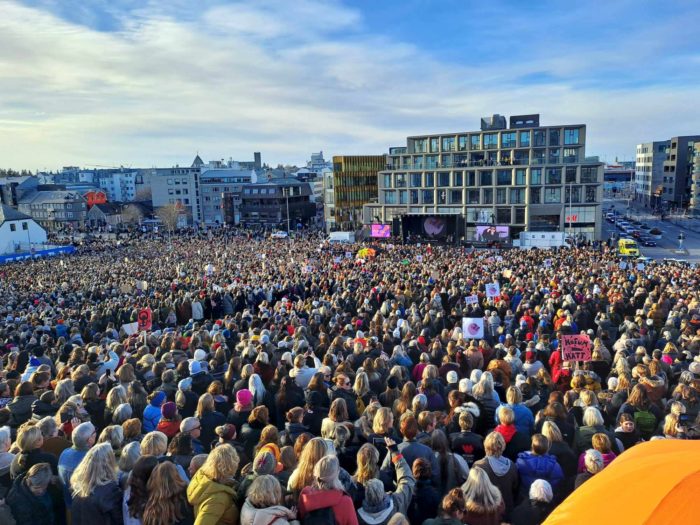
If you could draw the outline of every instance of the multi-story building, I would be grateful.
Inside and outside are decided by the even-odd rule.
[[[70,190],[62,190],[38,189],[23,196],[18,205],[18,210],[34,218],[40,225],[48,230],[60,230],[68,228],[78,228],[84,225],[88,209],[87,202],[78,191]]]
[[[700,216],[700,141],[694,143],[693,152],[693,168],[691,188],[690,212],[695,216]]]
[[[0,178],[0,204],[14,207],[16,208],[20,199],[26,194],[35,191],[39,183],[39,178],[32,176],[22,176],[18,177],[4,177]]]
[[[311,189],[308,183],[301,182],[293,178],[285,178],[281,179],[271,179],[266,182],[244,185],[240,204],[241,223],[247,226],[253,226],[276,227],[293,230],[302,225],[307,225],[313,222],[316,214],[316,206],[311,197]]]
[[[324,220],[327,230],[355,230],[362,224],[362,206],[377,199],[377,176],[380,171],[386,168],[387,155],[367,155],[363,156],[333,156],[333,176],[324,175]]]
[[[634,197],[635,189],[635,171],[634,167],[627,167],[621,164],[607,164],[604,169],[604,190],[606,198],[619,198],[630,199]]]
[[[210,225],[227,223],[239,225],[240,217],[241,192],[244,185],[257,182],[257,173],[253,170],[245,170],[225,168],[219,169],[204,169],[199,177],[200,185],[200,207],[202,214],[203,222]],[[225,211],[229,213],[227,218]]]
[[[683,209],[689,206],[691,195],[694,144],[700,141],[700,135],[680,136],[671,138],[669,147],[666,153],[666,158],[663,163],[663,199],[669,202],[671,206]]]
[[[511,116],[509,127],[504,117],[497,115],[489,119],[483,119],[480,131],[408,137],[406,147],[390,149],[387,166],[379,172],[378,203],[364,206],[363,217],[365,222],[393,223],[395,235],[400,228],[402,236],[411,233],[435,235],[448,233],[456,239],[475,240],[478,224],[510,225],[511,238],[521,231],[566,231],[590,239],[600,239],[603,165],[597,158],[587,159],[585,155],[586,126],[582,124],[549,126],[540,126],[539,115]],[[426,231],[412,231],[419,223]]]
[[[152,206],[156,209],[170,205],[178,205],[181,210],[180,226],[196,224],[201,224],[203,220],[200,203],[200,195],[199,180],[202,162],[198,155],[190,167],[182,167],[178,165],[171,168],[154,168],[146,171],[145,176],[151,179],[151,196]]]

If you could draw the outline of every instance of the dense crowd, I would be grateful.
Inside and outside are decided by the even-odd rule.
[[[557,504],[632,447],[651,439],[696,439],[700,406],[700,272],[693,266],[670,262],[622,263],[607,245],[559,250],[495,251],[424,245],[350,245],[330,245],[314,234],[293,240],[267,239],[239,231],[95,242],[69,257],[0,266],[0,524],[198,525],[377,524],[540,524]],[[591,360],[564,361],[562,335],[584,334],[590,340]],[[463,319],[484,320],[478,338],[463,332]],[[487,297],[487,287],[498,282],[497,295]]]

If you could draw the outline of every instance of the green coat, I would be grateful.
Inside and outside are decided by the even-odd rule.
[[[188,501],[194,507],[195,517],[195,525],[236,525],[239,521],[239,510],[235,503],[236,488],[219,483],[210,479],[199,470],[192,479],[187,490]]]

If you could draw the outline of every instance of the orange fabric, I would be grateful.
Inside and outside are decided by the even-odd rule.
[[[657,440],[636,445],[622,454],[600,473],[594,476],[568,497],[545,521],[545,525],[571,524],[590,521],[621,524],[683,524],[698,523],[697,494],[700,487],[700,442],[681,440]]]

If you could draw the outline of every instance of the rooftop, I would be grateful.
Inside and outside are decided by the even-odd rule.
[[[32,219],[30,216],[23,213],[9,206],[5,205],[0,205],[0,224],[9,221],[25,220]]]

